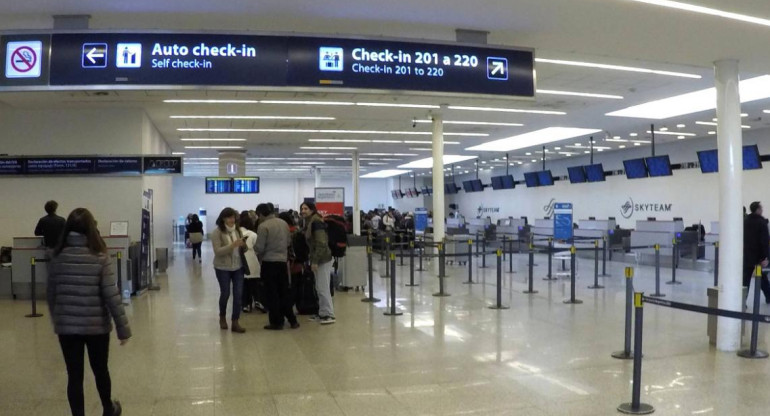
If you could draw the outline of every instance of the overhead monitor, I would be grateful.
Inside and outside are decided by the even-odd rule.
[[[576,166],[572,167],[568,167],[568,173],[569,179],[571,184],[579,183],[583,183],[587,181],[586,174],[585,170],[584,170],[583,166]]]
[[[465,192],[479,192],[483,191],[483,186],[480,179],[474,179],[473,180],[463,181],[463,188]]]
[[[657,156],[649,157],[645,158],[645,160],[650,177],[671,176],[672,172],[669,157],[668,155]]]
[[[718,150],[716,149],[709,150],[699,151],[697,153],[701,171],[703,173],[713,173],[718,172]]]
[[[508,189],[515,189],[515,182],[512,175],[503,175],[501,176],[496,176],[491,178],[493,190]]]
[[[243,193],[252,194],[259,193],[260,189],[260,181],[259,177],[232,177],[233,185],[233,193]]]
[[[762,169],[761,159],[757,145],[749,145],[747,146],[743,146],[743,169],[747,170]]]
[[[554,182],[552,174],[550,170],[543,170],[545,171],[541,171],[537,172],[538,178],[539,186],[550,186],[554,185]]]
[[[451,183],[445,184],[445,194],[457,194],[460,188],[454,183],[453,182]]]
[[[233,183],[230,177],[206,177],[205,179],[206,193],[212,193],[216,194],[227,193],[233,193],[232,187]]]
[[[606,178],[603,166],[600,162],[599,164],[586,165],[584,168],[588,182],[598,182],[605,181]]]
[[[623,160],[624,168],[625,172],[628,179],[632,179],[645,178],[648,176],[648,173],[644,158],[637,159]]]
[[[432,195],[433,193],[433,188],[431,187],[423,186],[421,189],[422,194],[425,195]]]
[[[529,173],[524,173],[526,185],[528,188],[540,186],[537,172],[527,172]]]

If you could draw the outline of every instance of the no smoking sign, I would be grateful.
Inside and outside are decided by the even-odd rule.
[[[40,77],[41,73],[42,41],[19,41],[17,42],[7,42],[5,73],[6,78],[35,78]]]

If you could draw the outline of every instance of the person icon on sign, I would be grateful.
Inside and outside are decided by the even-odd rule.
[[[122,53],[123,61],[124,64],[128,64],[129,62],[129,58],[131,55],[127,47],[124,47],[124,49]]]

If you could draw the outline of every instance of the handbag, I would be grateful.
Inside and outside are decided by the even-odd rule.
[[[193,233],[189,233],[189,239],[192,244],[202,243],[203,239],[203,233],[197,232],[191,232]]]
[[[245,254],[246,249],[244,247],[240,247],[239,250],[240,260],[241,258],[242,269],[244,273],[244,275],[251,275],[251,273]]]

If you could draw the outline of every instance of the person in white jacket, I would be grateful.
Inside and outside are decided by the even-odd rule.
[[[263,312],[267,312],[262,303],[260,284],[260,265],[254,248],[257,240],[256,226],[248,210],[240,213],[239,223],[241,227],[241,234],[246,238],[246,243],[244,256],[248,265],[249,273],[244,275],[244,285],[242,307],[243,305],[243,312],[250,312],[255,308]]]

